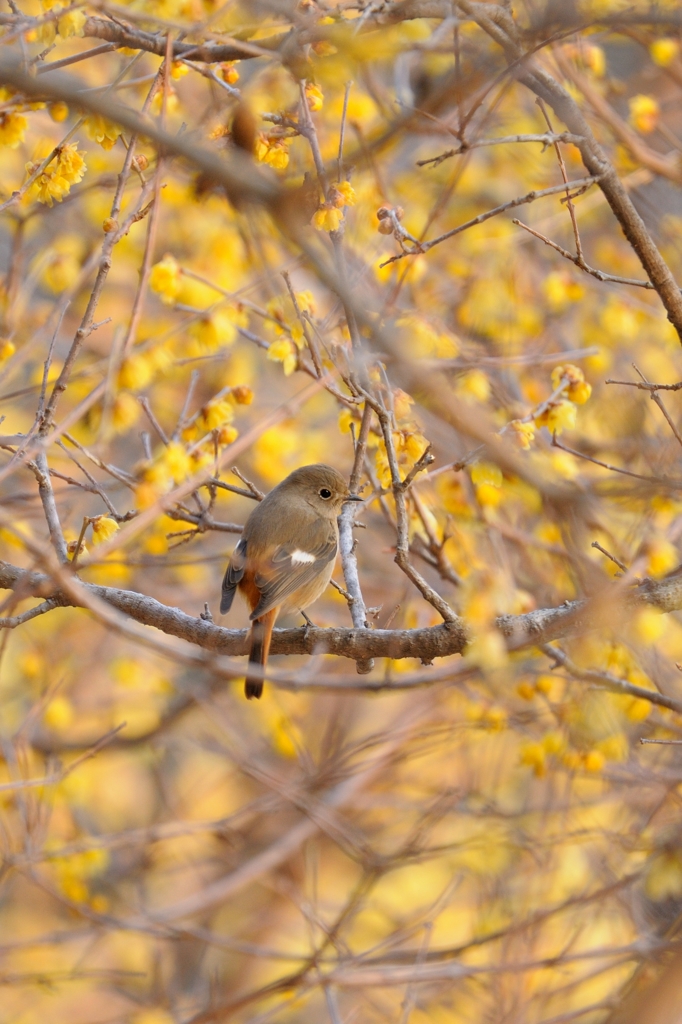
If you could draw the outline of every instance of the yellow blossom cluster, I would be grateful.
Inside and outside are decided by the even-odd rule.
[[[200,356],[212,354],[222,348],[232,345],[237,337],[238,327],[246,327],[248,323],[248,316],[245,310],[232,306],[219,306],[191,325],[188,332],[191,340],[186,353],[191,356]]]
[[[313,216],[313,222],[316,228],[323,231],[334,232],[338,230],[343,220],[343,215],[341,210],[331,203],[323,203]]]
[[[470,476],[475,488],[477,498],[480,504],[485,507],[496,507],[502,499],[503,476],[499,467],[492,463],[481,461],[476,463],[471,467]]]
[[[428,442],[418,430],[401,429],[393,432],[392,436],[399,467],[406,474],[427,448]],[[383,441],[377,446],[376,459],[376,468],[379,481],[383,488],[390,489],[392,482],[391,471],[385,446]]]
[[[656,99],[650,96],[642,94],[638,94],[630,99],[629,103],[630,115],[630,122],[637,130],[644,134],[648,134],[655,130],[658,123],[660,115],[660,108]]]
[[[534,415],[534,423],[536,427],[546,426],[551,433],[558,435],[567,429],[572,429],[576,424],[577,406],[587,402],[592,392],[591,385],[585,381],[583,370],[572,364],[556,366],[552,373],[553,395],[551,399],[541,405]]]
[[[84,126],[88,137],[99,144],[105,150],[111,150],[122,133],[122,129],[117,125],[100,115],[96,114],[91,114],[85,119]]]
[[[169,305],[174,304],[181,288],[181,269],[173,254],[166,253],[162,260],[153,266],[150,273],[149,282],[150,287],[160,298],[163,303]]]
[[[680,50],[680,44],[678,40],[668,37],[663,37],[652,42],[649,46],[649,53],[654,63],[661,67],[668,67],[678,57]]]
[[[101,515],[91,519],[92,532],[93,538],[93,544],[97,545],[111,539],[120,528],[118,523],[110,517],[105,515]]]
[[[80,9],[68,10],[58,18],[57,29],[61,38],[79,37],[83,36],[87,17],[84,11]]]
[[[81,181],[87,169],[83,155],[78,152],[77,143],[63,145],[57,151],[56,156],[38,176],[27,191],[27,197],[29,201],[34,199],[41,203],[51,207],[54,201],[61,202],[64,197],[69,194],[72,185]],[[27,163],[26,170],[29,177],[41,166],[39,161]]]
[[[313,112],[321,110],[324,104],[324,97],[322,91],[319,86],[315,85],[314,83],[308,82],[305,87],[305,93],[309,109]]]
[[[269,165],[278,170],[283,170],[289,165],[289,138],[260,132],[256,140],[256,156],[259,161]]]
[[[0,145],[8,146],[10,148],[16,148],[24,139],[28,123],[27,119],[21,114],[11,111],[0,113]]]

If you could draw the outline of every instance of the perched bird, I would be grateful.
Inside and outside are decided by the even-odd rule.
[[[344,478],[334,469],[321,463],[296,469],[270,492],[251,513],[229,562],[222,585],[221,613],[229,612],[237,588],[250,606],[252,627],[249,660],[245,683],[245,694],[248,699],[261,697],[263,686],[263,671],[267,661],[274,623],[280,611],[303,610],[321,596],[331,579],[339,541],[337,518],[345,502],[364,500],[350,492]]]

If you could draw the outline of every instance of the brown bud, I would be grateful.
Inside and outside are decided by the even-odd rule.
[[[248,405],[252,403],[254,395],[252,389],[245,385],[239,385],[232,388],[231,393],[234,401],[238,404]]]
[[[391,235],[394,231],[394,227],[390,219],[385,219],[380,221],[378,225],[378,231],[385,235]]]
[[[404,210],[401,206],[397,206],[393,208],[393,212],[395,216],[399,221],[403,218],[404,214]]]
[[[103,231],[106,233],[110,233],[119,229],[119,225],[118,221],[112,218],[106,218],[103,222]]]
[[[233,144],[250,155],[254,153],[257,134],[257,127],[255,117],[246,103],[240,102],[235,109],[231,127],[231,137]]]
[[[141,153],[134,157],[132,161],[132,165],[133,169],[139,172],[143,172],[148,167],[149,163],[148,157],[144,154]]]
[[[383,220],[388,217],[391,211],[391,208],[386,206],[382,206],[378,208],[376,215],[379,220]]]

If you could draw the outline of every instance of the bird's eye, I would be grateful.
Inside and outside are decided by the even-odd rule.
[[[325,500],[331,499],[332,494],[331,490],[325,487],[322,487],[319,492],[319,496]]]

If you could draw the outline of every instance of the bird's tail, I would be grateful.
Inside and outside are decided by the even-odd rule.
[[[264,670],[267,663],[274,623],[277,615],[277,609],[273,609],[258,619],[254,620],[251,631],[251,641],[248,665],[245,680],[245,694],[248,699],[261,697],[263,689],[264,677]],[[255,673],[252,669],[256,669]]]

